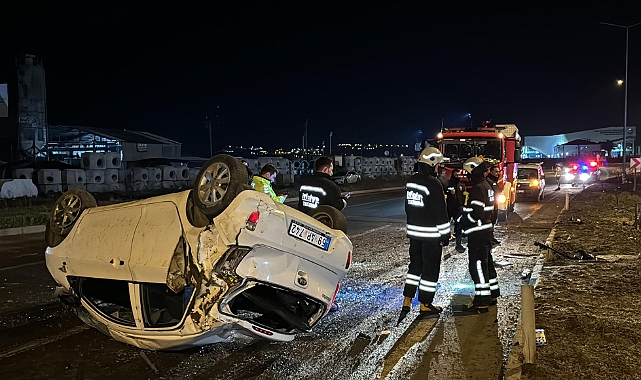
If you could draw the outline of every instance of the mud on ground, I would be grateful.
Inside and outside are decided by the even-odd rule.
[[[641,379],[641,266],[639,256],[641,249],[641,232],[635,224],[635,209],[641,198],[631,192],[632,185],[606,184],[600,183],[587,188],[570,201],[570,209],[562,213],[555,226],[553,248],[567,254],[586,258],[590,255],[607,261],[586,261],[567,258],[557,255],[555,259],[544,264],[539,283],[535,290],[535,302],[536,328],[545,330],[547,345],[536,347],[536,363],[523,365],[521,379]]]

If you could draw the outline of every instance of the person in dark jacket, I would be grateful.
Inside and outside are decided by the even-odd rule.
[[[495,196],[494,199],[494,210],[492,214],[492,224],[495,225],[498,219],[499,205],[498,201],[498,197],[502,190],[499,184],[501,172],[499,165],[496,164],[491,166],[486,178],[494,191]],[[493,247],[501,244],[502,243],[493,236],[492,239],[492,243]]]
[[[463,234],[468,237],[469,272],[475,285],[475,294],[472,304],[463,312],[474,313],[480,313],[487,312],[489,306],[496,303],[496,299],[500,294],[497,276],[491,253],[493,231],[492,214],[494,210],[494,190],[486,178],[490,164],[478,157],[471,157],[464,164],[463,168],[471,174],[471,183],[472,187],[469,191],[469,197],[463,209],[462,226]]]
[[[315,170],[314,174],[310,176],[306,176],[301,179],[301,185],[299,189],[299,193],[298,210],[309,214],[321,205],[329,205],[341,211],[346,207],[349,196],[342,197],[340,187],[330,179],[333,174],[333,160],[329,157],[319,157],[315,163]]]
[[[441,312],[442,308],[432,304],[435,294],[439,276],[442,252],[442,247],[448,245],[450,238],[450,225],[447,213],[443,186],[436,177],[438,165],[443,161],[443,157],[439,150],[433,147],[427,147],[421,153],[418,160],[418,173],[411,176],[406,185],[406,191],[405,210],[407,218],[407,235],[410,240],[409,254],[410,260],[403,293],[404,299],[402,310],[398,322],[400,323],[411,309],[412,300],[415,296],[418,288],[418,299],[420,303],[420,316],[434,315]]]
[[[315,170],[312,176],[302,177],[299,193],[298,210],[308,214],[317,208],[322,205],[329,205],[341,211],[346,207],[349,194],[342,197],[340,187],[330,179],[333,174],[333,160],[329,157],[324,156],[317,159],[315,163]],[[339,305],[334,301],[330,307],[331,313],[339,310]]]
[[[465,252],[465,247],[462,246],[462,234],[460,224],[460,217],[465,199],[465,183],[461,182],[462,169],[454,168],[448,181],[446,187],[446,200],[448,217],[454,225],[454,230],[456,242],[456,246],[455,249],[460,253]]]

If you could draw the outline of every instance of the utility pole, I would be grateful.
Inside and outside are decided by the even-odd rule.
[[[305,126],[304,141],[303,146],[303,150],[304,158],[307,159],[308,141],[308,120],[306,117]]]
[[[622,142],[622,183],[627,183],[626,174],[626,145],[627,123],[627,98],[628,66],[628,51],[629,33],[629,29],[633,27],[641,24],[641,23],[637,23],[629,26],[626,26],[608,23],[600,22],[600,24],[622,28],[626,29],[626,56],[625,69],[624,92],[624,120]]]
[[[332,140],[333,132],[330,131],[329,136],[329,155],[333,154],[332,153]]]

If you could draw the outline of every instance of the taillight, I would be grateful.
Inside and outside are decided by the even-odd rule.
[[[593,161],[591,161],[590,164],[591,167],[595,167],[597,166],[597,162]]]
[[[573,166],[572,164],[572,170],[576,171],[578,169],[578,165],[574,164]]]
[[[249,216],[246,222],[246,228],[251,231],[254,231],[256,227],[257,223],[259,219],[259,212],[255,211],[249,215]]]
[[[350,265],[351,265],[351,261],[352,255],[350,250],[348,253],[347,261],[346,262],[345,269],[349,269]]]

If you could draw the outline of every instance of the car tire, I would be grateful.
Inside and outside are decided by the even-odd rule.
[[[322,205],[311,211],[310,216],[324,224],[329,227],[333,229],[341,230],[342,232],[347,233],[347,221],[343,213],[335,208],[331,206],[326,205]]]
[[[247,170],[242,162],[229,155],[224,154],[220,154],[211,158],[203,165],[198,174],[195,181],[192,193],[193,203],[205,216],[211,220],[222,212],[229,205],[239,192],[246,189]]]
[[[78,189],[72,189],[62,194],[55,202],[48,221],[45,226],[45,241],[49,247],[55,247],[61,243],[71,230],[82,213],[87,209],[98,206],[92,194],[84,190]]]

